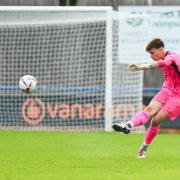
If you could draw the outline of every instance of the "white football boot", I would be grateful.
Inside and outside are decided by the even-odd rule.
[[[146,157],[146,153],[147,151],[148,145],[143,144],[143,146],[142,144],[137,155],[137,158],[145,158]]]
[[[116,123],[112,125],[112,127],[115,131],[122,132],[125,134],[129,134],[130,132],[130,128],[131,128],[129,124],[126,122],[122,122],[120,123]]]

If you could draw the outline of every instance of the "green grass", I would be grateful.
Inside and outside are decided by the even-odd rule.
[[[105,133],[101,132],[91,133],[81,133],[39,132],[30,132],[0,131],[0,179],[3,180],[79,180],[117,180],[138,180],[142,179],[151,180],[175,180],[179,179],[180,175],[179,166],[180,168],[180,135],[160,134],[151,146],[146,159],[137,159],[135,156],[144,136],[143,134],[136,134],[124,135],[117,133]]]

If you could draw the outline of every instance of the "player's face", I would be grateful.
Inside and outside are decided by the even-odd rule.
[[[151,58],[155,61],[157,61],[163,58],[164,54],[163,48],[157,48],[159,49],[152,48],[149,53],[150,53]]]

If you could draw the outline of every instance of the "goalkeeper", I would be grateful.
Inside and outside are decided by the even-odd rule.
[[[146,50],[150,55],[154,62],[150,64],[132,64],[128,66],[129,70],[134,71],[147,70],[152,69],[156,69],[161,68],[164,76],[165,77],[165,81],[161,90],[151,101],[149,105],[144,109],[144,111],[134,116],[131,120],[117,124],[113,124],[112,128],[116,131],[122,132],[126,134],[130,132],[131,128],[135,126],[139,126],[144,124],[151,119],[151,123],[145,135],[144,142],[141,146],[137,155],[140,158],[144,158],[148,147],[152,142],[158,133],[161,124],[168,119],[174,121],[180,114],[180,57],[175,53],[171,51],[166,50],[164,46],[164,42],[159,38],[155,38],[146,45]]]

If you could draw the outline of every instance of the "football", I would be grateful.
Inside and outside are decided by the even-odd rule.
[[[37,82],[36,78],[31,75],[25,75],[21,77],[19,81],[19,87],[24,93],[28,94],[32,93],[36,90]]]

